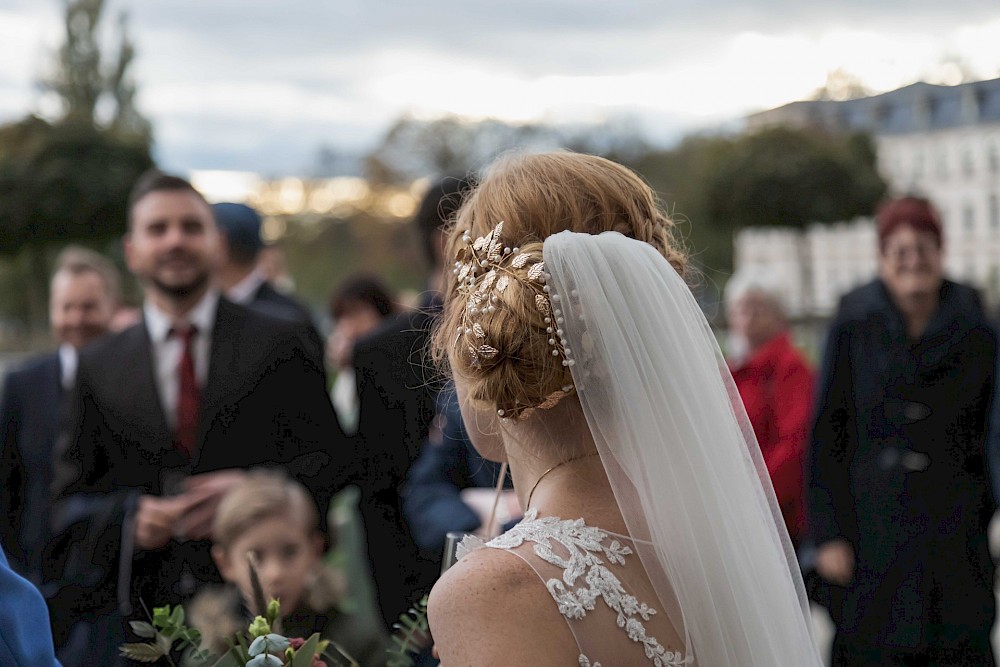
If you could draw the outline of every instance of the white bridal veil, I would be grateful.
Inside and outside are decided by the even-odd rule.
[[[562,231],[544,241],[544,259],[555,306],[562,310],[563,339],[577,361],[571,371],[586,417],[631,535],[640,540],[636,549],[660,599],[662,609],[685,638],[689,653],[704,667],[803,667],[822,664],[812,636],[808,605],[794,554],[751,426],[715,338],[686,283],[652,246],[611,231],[596,236]]]

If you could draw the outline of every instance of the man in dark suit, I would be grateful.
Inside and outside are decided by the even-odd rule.
[[[358,436],[362,439],[364,466],[356,480],[362,491],[360,507],[366,528],[369,555],[383,618],[389,627],[412,605],[428,592],[438,573],[440,560],[420,553],[403,518],[400,488],[427,435],[435,410],[434,372],[424,354],[433,320],[440,307],[437,292],[444,265],[442,227],[457,211],[469,183],[461,179],[445,178],[434,184],[426,194],[414,219],[432,269],[425,299],[417,311],[403,313],[390,319],[373,334],[356,342],[353,353],[353,365],[358,384],[359,415]]]
[[[120,278],[114,265],[102,256],[84,248],[67,248],[59,257],[50,287],[50,323],[59,347],[56,352],[35,358],[6,377],[0,410],[3,426],[0,435],[0,514],[8,519],[0,525],[0,540],[11,555],[11,567],[39,587],[51,605],[58,605],[62,592],[59,582],[47,580],[43,573],[44,549],[49,540],[50,488],[53,478],[55,447],[68,396],[75,380],[79,350],[107,332],[120,297]],[[56,615],[53,631],[60,657],[69,665],[76,664],[73,659],[89,643],[90,623],[73,617]]]
[[[213,212],[220,235],[220,259],[217,273],[220,285],[226,297],[231,301],[280,319],[286,319],[307,325],[307,344],[316,354],[317,363],[323,364],[323,341],[315,327],[312,315],[308,309],[293,297],[275,288],[267,279],[263,271],[257,264],[264,246],[261,235],[262,220],[256,210],[244,204],[223,202],[212,205]]]
[[[114,265],[104,257],[83,248],[69,248],[60,255],[50,285],[50,327],[59,347],[56,351],[33,358],[6,376],[0,413],[0,513],[5,519],[0,525],[0,540],[14,570],[38,586],[41,582],[41,556],[48,537],[49,490],[52,480],[54,449],[62,416],[60,408],[75,379],[78,350],[106,333],[119,298],[120,280]]]
[[[222,299],[212,280],[219,240],[210,206],[186,180],[154,172],[141,179],[132,194],[125,252],[128,266],[144,285],[145,297],[142,322],[97,344],[81,355],[71,421],[54,483],[58,501],[53,518],[57,535],[48,558],[76,598],[64,600],[60,613],[103,617],[134,614],[145,606],[182,603],[203,583],[219,581],[207,541],[218,502],[251,465],[281,465],[312,489],[324,516],[331,491],[343,485],[350,472],[345,462],[350,456],[325,391],[322,370],[302,344],[302,325],[269,317]],[[85,575],[96,568],[101,576]]]

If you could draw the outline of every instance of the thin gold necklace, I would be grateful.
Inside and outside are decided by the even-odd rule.
[[[531,500],[534,492],[537,488],[540,482],[550,473],[554,470],[564,465],[586,458],[599,455],[599,452],[591,452],[591,453],[580,455],[561,462],[554,465],[542,473],[536,481],[529,492],[525,508],[526,512],[531,506]]]

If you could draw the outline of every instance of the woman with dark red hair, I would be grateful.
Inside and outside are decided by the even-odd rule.
[[[986,464],[984,440],[994,381],[995,337],[985,319],[977,291],[942,277],[943,234],[939,215],[925,198],[906,197],[885,203],[878,212],[879,278],[844,296],[829,333],[820,380],[807,477],[807,508],[810,529],[817,543],[817,571],[832,586],[830,613],[837,627],[832,665],[994,665],[989,635],[995,616],[992,561],[987,547],[987,525],[995,509]]]

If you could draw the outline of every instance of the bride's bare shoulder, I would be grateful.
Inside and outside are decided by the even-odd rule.
[[[467,554],[446,572],[434,586],[431,596],[431,606],[436,601],[441,602],[471,604],[477,599],[476,594],[495,601],[497,596],[532,596],[538,594],[538,589],[547,596],[546,590],[532,568],[519,557],[506,551],[487,547],[474,550]]]
[[[567,648],[572,652],[575,642],[543,582],[529,565],[514,554],[499,549],[483,548],[468,554],[445,573],[433,588],[428,602],[428,614],[431,631],[444,667],[471,665],[552,664],[544,660],[549,651],[556,651],[551,657],[557,661]]]

